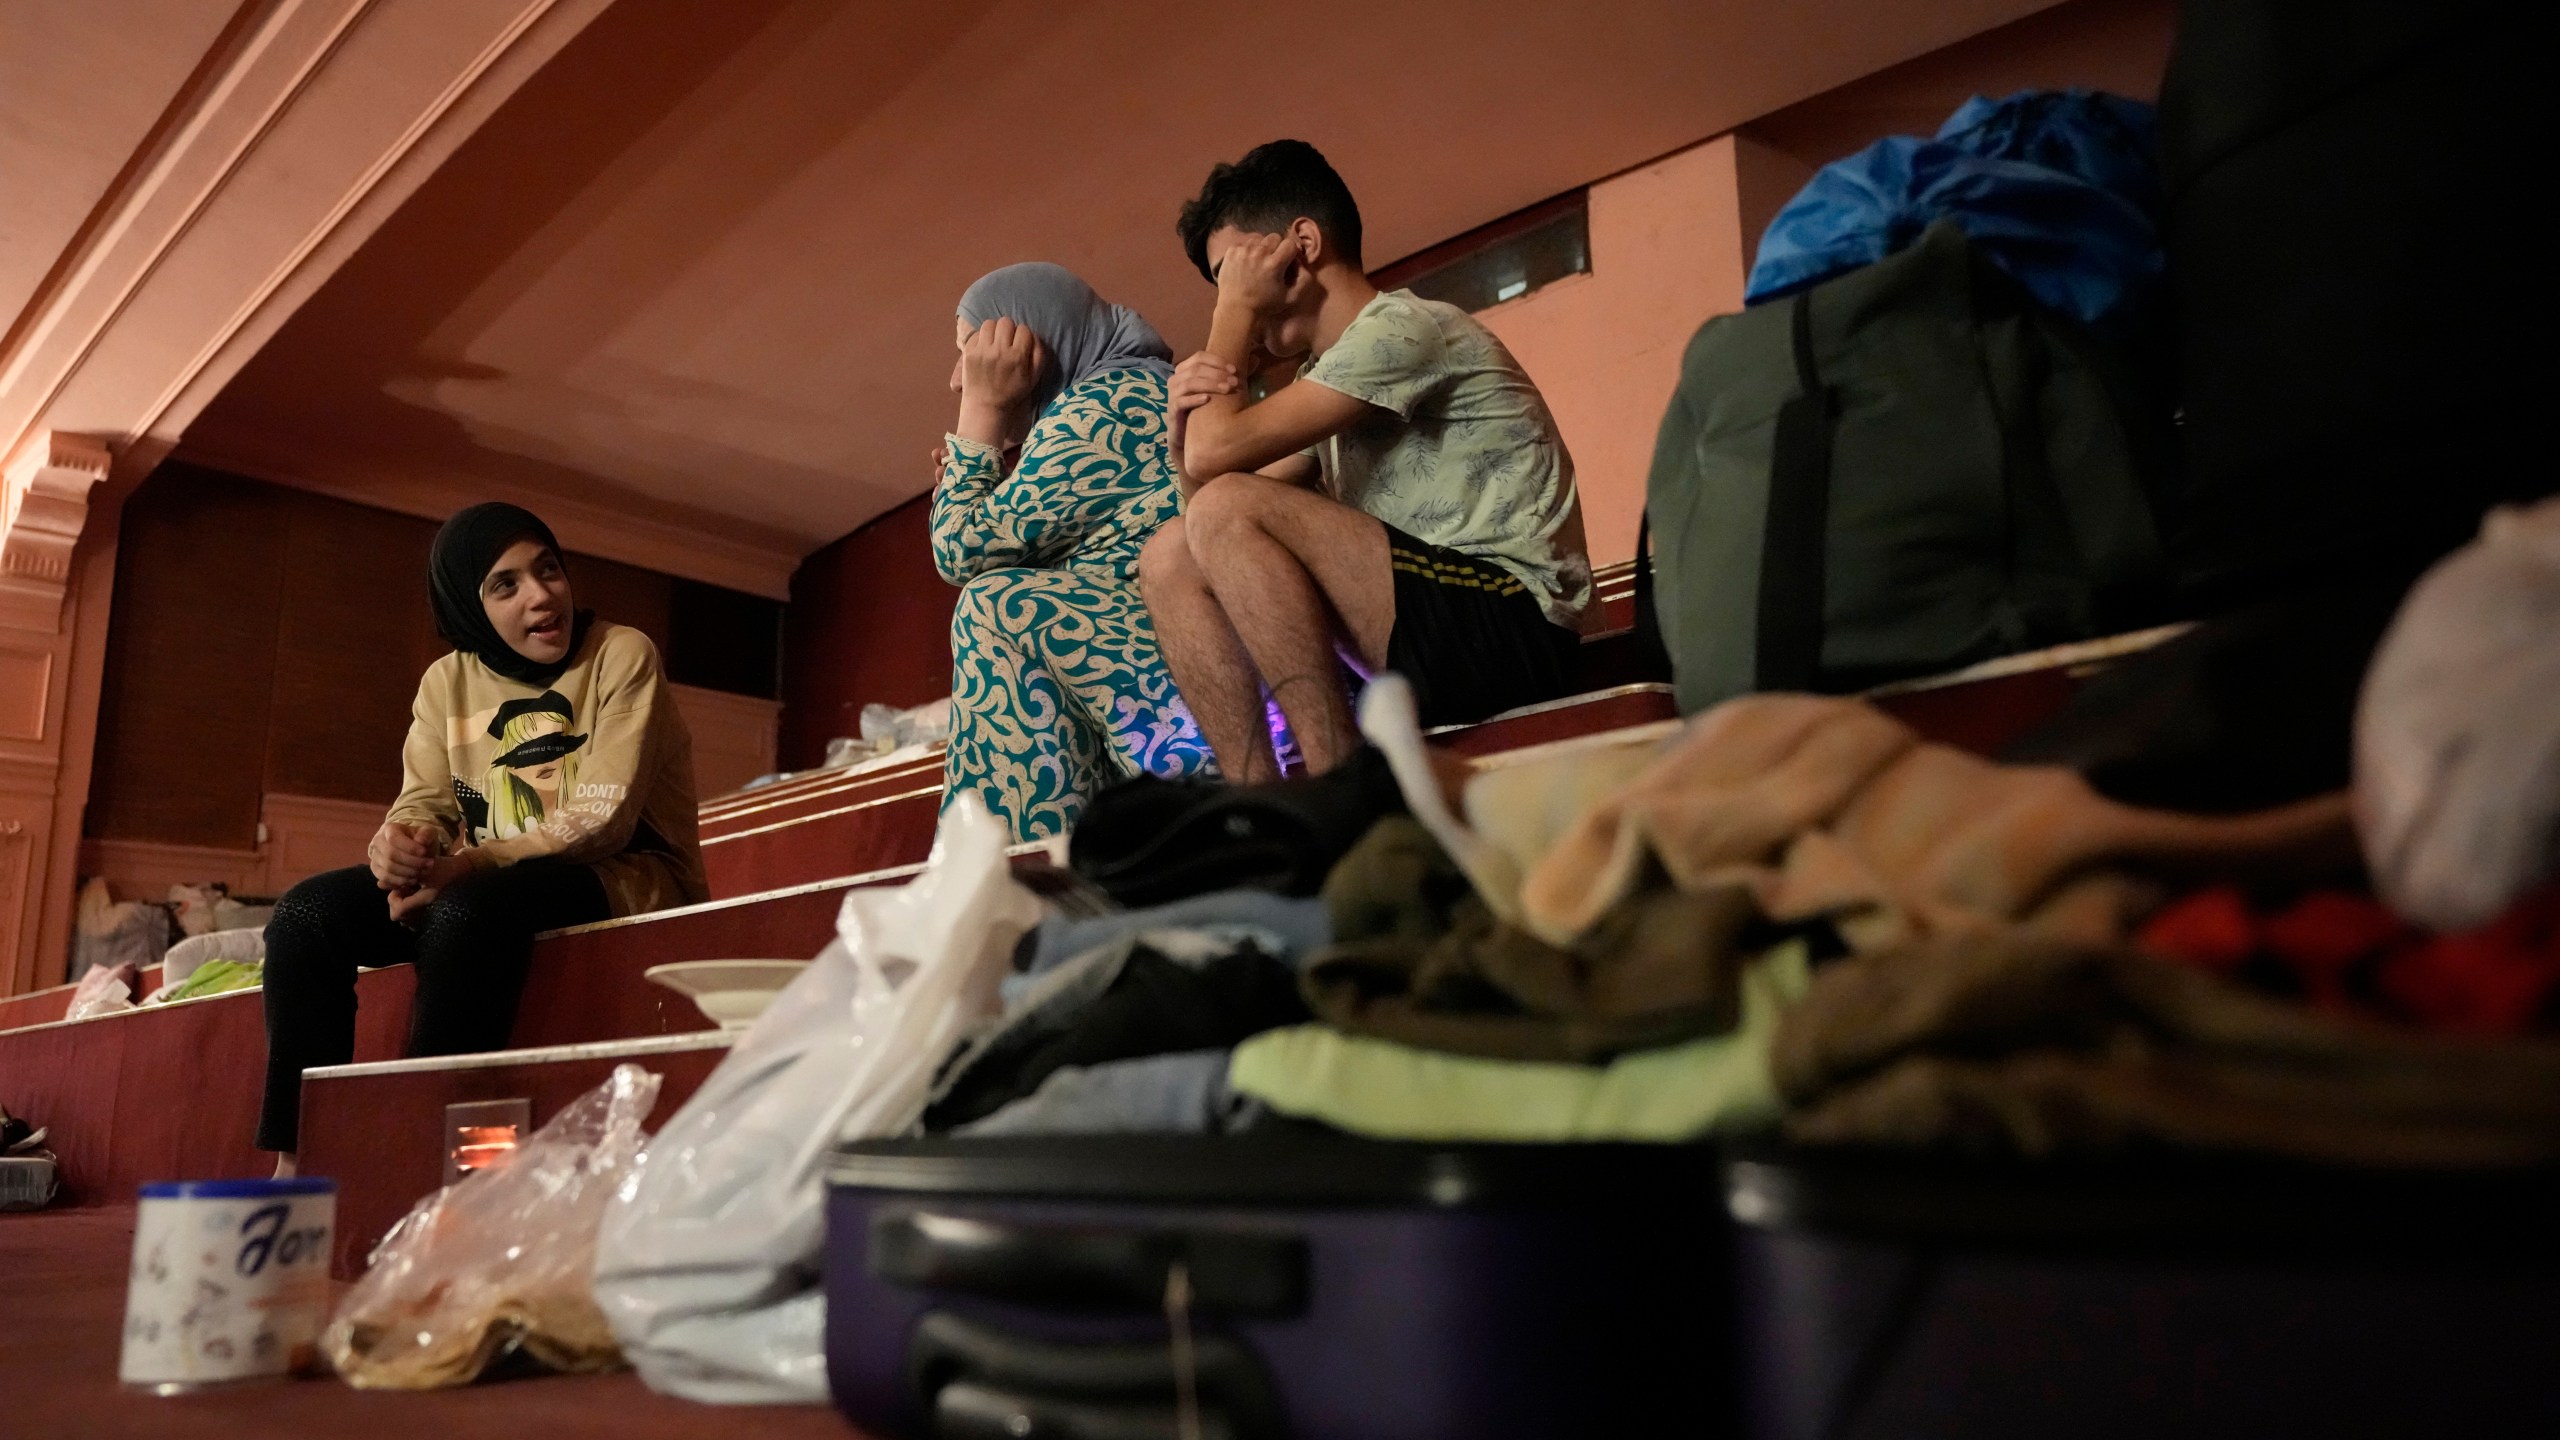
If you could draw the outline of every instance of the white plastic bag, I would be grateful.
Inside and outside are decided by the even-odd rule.
[[[129,964],[139,970],[160,962],[170,944],[172,923],[169,911],[163,906],[138,902],[115,902],[104,878],[91,878],[81,891],[76,914],[69,977],[76,980],[91,969]]]
[[[137,1008],[132,998],[132,989],[137,976],[136,967],[130,962],[91,968],[80,976],[65,1014],[66,1020],[82,1020]]]
[[[998,987],[1017,939],[1040,919],[1039,902],[1010,877],[1004,828],[970,795],[946,812],[925,871],[904,887],[854,890],[845,897],[836,940],[775,1000],[643,1156],[607,1211],[598,1249],[595,1293],[626,1354],[653,1389],[715,1403],[823,1403],[824,1294],[815,1281],[823,1236],[824,1166],[838,1141],[898,1134],[915,1125],[936,1066],[966,1029],[999,1012]]]
[[[195,937],[209,933],[215,929],[214,912],[217,903],[227,896],[227,888],[219,882],[199,885],[176,884],[169,888],[167,899],[178,929],[184,937]]]
[[[2402,915],[2440,930],[2484,925],[2560,869],[2560,499],[2490,513],[2477,540],[2436,565],[2409,593],[2367,672],[2355,723],[2354,803],[2368,864],[2379,893]]]
[[[951,730],[951,698],[945,698],[904,709],[876,703],[866,705],[859,716],[862,740],[885,751],[948,740]]]
[[[501,1165],[475,1171],[423,1199],[375,1248],[368,1271],[346,1294],[321,1336],[320,1346],[342,1378],[360,1389],[422,1389],[467,1384],[501,1359],[518,1353],[550,1370],[582,1373],[619,1368],[612,1339],[596,1310],[591,1285],[597,1220],[645,1138],[641,1128],[656,1102],[662,1078],[628,1062],[528,1137]]]

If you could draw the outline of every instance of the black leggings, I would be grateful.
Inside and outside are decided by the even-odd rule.
[[[265,930],[264,1006],[269,1049],[257,1145],[268,1151],[296,1150],[303,1069],[350,1062],[353,1053],[357,968],[413,963],[417,974],[407,1055],[451,1055],[504,1049],[509,1042],[536,932],[610,918],[610,903],[594,873],[582,864],[538,860],[474,873],[441,892],[415,930],[388,918],[388,896],[364,866],[326,872],[302,881],[284,894]]]

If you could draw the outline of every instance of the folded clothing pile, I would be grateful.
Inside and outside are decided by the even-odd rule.
[[[1424,747],[1406,687],[1389,675],[1363,694],[1360,720],[1376,750],[1323,779],[1248,789],[1158,786],[1094,808],[1097,823],[1076,838],[1077,867],[1124,903],[1161,903],[1222,885],[1313,897],[1323,924],[1266,947],[1152,947],[1130,937],[1163,918],[1122,917],[1123,935],[1035,983],[1001,1037],[958,1059],[934,1121],[975,1130],[1234,1129],[1276,1114],[1388,1137],[1521,1140],[1678,1139],[1772,1122],[1809,1141],[1999,1148],[2033,1154],[2151,1143],[2390,1163],[2488,1164],[2560,1159],[2560,1111],[2543,1103],[2556,1052],[2520,1037],[2560,1018],[2560,897],[2544,820],[2495,829],[2505,911],[2472,930],[2429,934],[2364,893],[2358,826],[2405,796],[2356,807],[2341,789],[2228,815],[2150,808],[2110,798],[2069,767],[1996,762],[1931,742],[1864,701],[1794,694],[1749,695],[1708,710],[1671,736],[1600,737],[1473,770]],[[2385,646],[2360,726],[2371,747],[2418,730],[2395,649],[2429,632],[2428,604],[2484,604],[2460,585],[2423,587]],[[2538,598],[2541,527],[2506,520],[2490,539],[2527,558]],[[2544,716],[2517,712],[2504,751],[2548,753]],[[2549,627],[2517,621],[2482,657],[2548,644]],[[1007,1080],[964,1073],[994,1056]],[[2542,805],[2539,762],[2521,799]],[[1184,1005],[1201,1023],[1164,1023]]]
[[[1770,1058],[1791,1010],[1826,962],[1954,941],[2111,947],[2191,879],[2314,880],[2352,868],[2356,852],[2343,798],[2331,795],[2256,815],[2203,818],[2106,801],[2068,770],[2001,766],[1934,744],[1860,701],[1789,695],[1750,697],[1716,708],[1668,740],[1599,741],[1476,772],[1425,749],[1404,687],[1390,676],[1363,697],[1362,724],[1377,748],[1323,779],[1239,789],[1155,785],[1100,800],[1074,848],[1079,870],[1125,902],[1170,902],[1097,920],[1052,919],[1023,947],[1004,1017],[963,1043],[943,1068],[926,1126],[975,1134],[1239,1130],[1279,1115],[1382,1137],[1509,1141],[1678,1140],[1774,1123],[1788,1098]]]
[[[1005,1012],[963,1038],[940,1067],[923,1119],[927,1129],[977,1134],[1203,1132],[1242,1128],[1254,1117],[1234,1104],[1223,1082],[1230,1048],[1253,1034],[1308,1018],[1293,969],[1297,960],[1330,936],[1323,901],[1236,889],[1147,909],[1077,919],[1054,911],[1023,940],[1015,974],[1004,983]]]

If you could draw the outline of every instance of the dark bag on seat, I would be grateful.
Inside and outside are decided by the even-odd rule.
[[[2136,626],[2158,618],[2164,567],[2155,503],[2166,433],[2127,361],[2078,324],[2040,309],[1947,221],[1902,252],[1776,303],[1708,321],[1691,343],[1654,455],[1646,502],[1653,605],[1685,714],[1756,689],[1844,691]]]

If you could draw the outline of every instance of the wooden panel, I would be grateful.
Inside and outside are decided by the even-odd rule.
[[[244,849],[254,844],[274,677],[274,633],[284,584],[283,511],[274,488],[187,465],[163,465],[128,501],[123,519],[86,829],[89,835]]]
[[[564,557],[570,577],[574,603],[579,607],[594,610],[601,619],[633,628],[647,634],[663,656],[668,648],[672,581],[664,574],[584,554],[572,554]]]
[[[692,741],[696,796],[713,796],[725,793],[775,769],[780,702],[673,683],[668,689],[685,721]]]
[[[274,895],[318,871],[362,863],[366,844],[382,820],[383,803],[270,794],[263,798],[261,820],[267,831],[266,842],[246,851],[145,841],[90,838],[82,843],[79,873],[106,879],[119,898],[157,900],[174,884],[225,883],[235,896]]]
[[[267,833],[262,871],[257,883],[260,894],[278,894],[300,880],[323,871],[365,863],[366,846],[382,822],[386,804],[271,793],[264,798],[263,820]]]
[[[172,885],[222,882],[240,895],[261,893],[265,887],[266,859],[259,849],[238,850],[147,841],[89,838],[81,845],[79,873],[84,877],[104,879],[117,899],[159,901]]]
[[[868,702],[909,707],[950,694],[949,626],[958,593],[933,570],[928,541],[929,495],[908,502],[811,556],[794,576],[785,632],[781,762],[785,769],[804,769],[820,764],[830,737],[859,734],[859,713]]]
[[[35,907],[28,902],[39,871],[38,861],[51,837],[51,810],[44,797],[0,796],[0,957],[17,956],[24,929],[34,918]],[[62,967],[58,956],[55,962],[43,963],[34,983],[46,983],[58,976]]]
[[[35,650],[10,646],[0,647],[0,740],[43,741],[47,706],[50,697],[53,656],[50,649]]]
[[[263,790],[389,804],[401,787],[400,755],[420,671],[391,657],[414,656],[431,637],[432,623],[424,576],[434,525],[419,519],[305,494],[293,494],[287,504],[286,584],[274,635],[275,671],[263,771]]]

